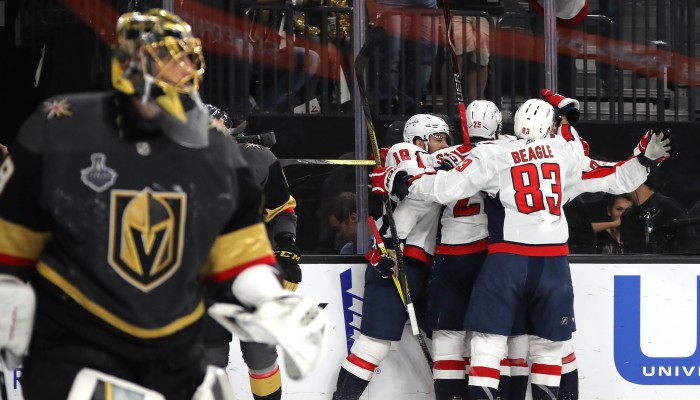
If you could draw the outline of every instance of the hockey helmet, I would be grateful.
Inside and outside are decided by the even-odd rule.
[[[481,138],[491,140],[497,139],[501,131],[502,123],[502,115],[499,109],[493,102],[485,100],[475,100],[469,104],[466,111],[467,123],[470,137]]]
[[[145,102],[155,101],[166,111],[182,121],[186,120],[184,107],[180,98],[181,94],[198,96],[198,88],[204,72],[205,65],[200,40],[193,36],[190,25],[174,14],[160,9],[152,9],[145,12],[131,12],[123,14],[118,20],[116,28],[116,42],[113,47],[112,70],[112,83],[114,88],[126,94],[138,96]]]
[[[427,145],[430,135],[435,134],[444,134],[450,136],[449,127],[443,119],[429,114],[416,114],[407,120],[403,132],[404,142],[408,143],[415,144],[415,139],[422,139],[424,142],[427,151]]]
[[[556,133],[556,114],[554,108],[548,103],[542,100],[536,99],[530,99],[519,107],[514,117],[514,133],[518,138],[534,140],[543,138]]]

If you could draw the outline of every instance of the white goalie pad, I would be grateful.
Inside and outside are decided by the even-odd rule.
[[[155,391],[148,389],[136,384],[99,371],[87,368],[83,368],[77,375],[74,381],[69,394],[67,400],[97,400],[101,399],[122,400],[166,400],[163,395]]]
[[[224,370],[211,365],[210,364],[207,368],[206,374],[202,383],[197,389],[192,398],[192,400],[235,400],[228,378]]]
[[[209,315],[242,340],[277,345],[283,350],[284,361],[287,374],[293,379],[301,379],[315,367],[324,351],[326,339],[325,334],[327,319],[321,308],[307,299],[294,295],[290,295],[271,300],[262,304],[254,311],[249,311],[242,307],[232,304],[216,303],[209,308]]]
[[[0,322],[0,349],[6,365],[10,370],[19,366],[24,355],[29,345],[33,327],[36,304],[35,294],[33,288],[16,277],[9,275],[0,275]]]

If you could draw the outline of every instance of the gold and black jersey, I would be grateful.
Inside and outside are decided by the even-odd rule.
[[[120,130],[123,113],[113,92],[62,96],[46,101],[22,127],[16,143],[0,167],[0,273],[9,273],[32,281],[37,289],[38,309],[67,324],[81,324],[67,328],[82,332],[97,331],[117,339],[134,343],[165,340],[194,325],[205,312],[202,282],[213,287],[230,287],[230,281],[247,267],[258,264],[274,264],[275,260],[260,213],[261,194],[234,140],[213,131],[209,133],[209,145],[203,148],[190,148],[179,145],[164,135],[145,135],[140,139],[123,141]],[[225,296],[232,296],[229,290],[218,290]]]

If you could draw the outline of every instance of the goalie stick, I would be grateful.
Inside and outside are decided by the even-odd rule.
[[[448,0],[442,0],[445,23],[447,42],[447,46],[446,47],[449,52],[451,57],[455,89],[456,98],[458,105],[463,140],[465,146],[470,146],[470,141],[466,119],[466,111],[464,101],[461,77],[461,73],[454,43],[453,23]]]
[[[355,61],[355,72],[362,106],[362,110],[364,114],[373,155],[377,166],[381,166],[381,159],[376,134],[371,117],[368,99],[365,89],[364,72],[366,71],[369,59],[369,53],[373,46],[387,35],[386,31],[380,27],[376,27],[370,31],[367,40],[356,56]],[[400,283],[397,289],[400,287],[399,295],[403,298],[411,325],[412,333],[418,337],[422,348],[425,342],[419,329],[404,267],[402,250],[398,236],[390,200],[388,195],[383,195],[383,201],[397,259],[397,277]],[[426,347],[423,351],[428,351]]]

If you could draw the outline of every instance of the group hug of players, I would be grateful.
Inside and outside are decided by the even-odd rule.
[[[579,118],[579,102],[544,89],[541,98],[528,100],[514,114],[514,136],[501,134],[501,113],[494,103],[480,99],[469,104],[466,111],[469,142],[448,148],[446,138],[453,134],[444,119],[430,114],[416,114],[405,123],[402,142],[389,148],[382,166],[371,173],[373,193],[391,195],[397,202],[393,215],[403,254],[403,267],[421,327],[432,336],[433,378],[437,400],[525,399],[529,374],[533,400],[578,399],[578,377],[571,333],[575,330],[574,297],[568,261],[568,228],[562,206],[582,192],[628,193],[644,182],[650,170],[673,154],[671,139],[667,132],[646,132],[628,160],[612,163],[588,159],[588,146],[572,126]],[[367,253],[370,267],[366,270],[361,333],[341,367],[333,400],[359,399],[372,377],[375,369],[388,354],[391,342],[400,340],[408,315],[391,277],[396,271],[395,253],[383,254],[376,248]],[[389,223],[385,214],[377,222],[383,235],[389,236]]]

